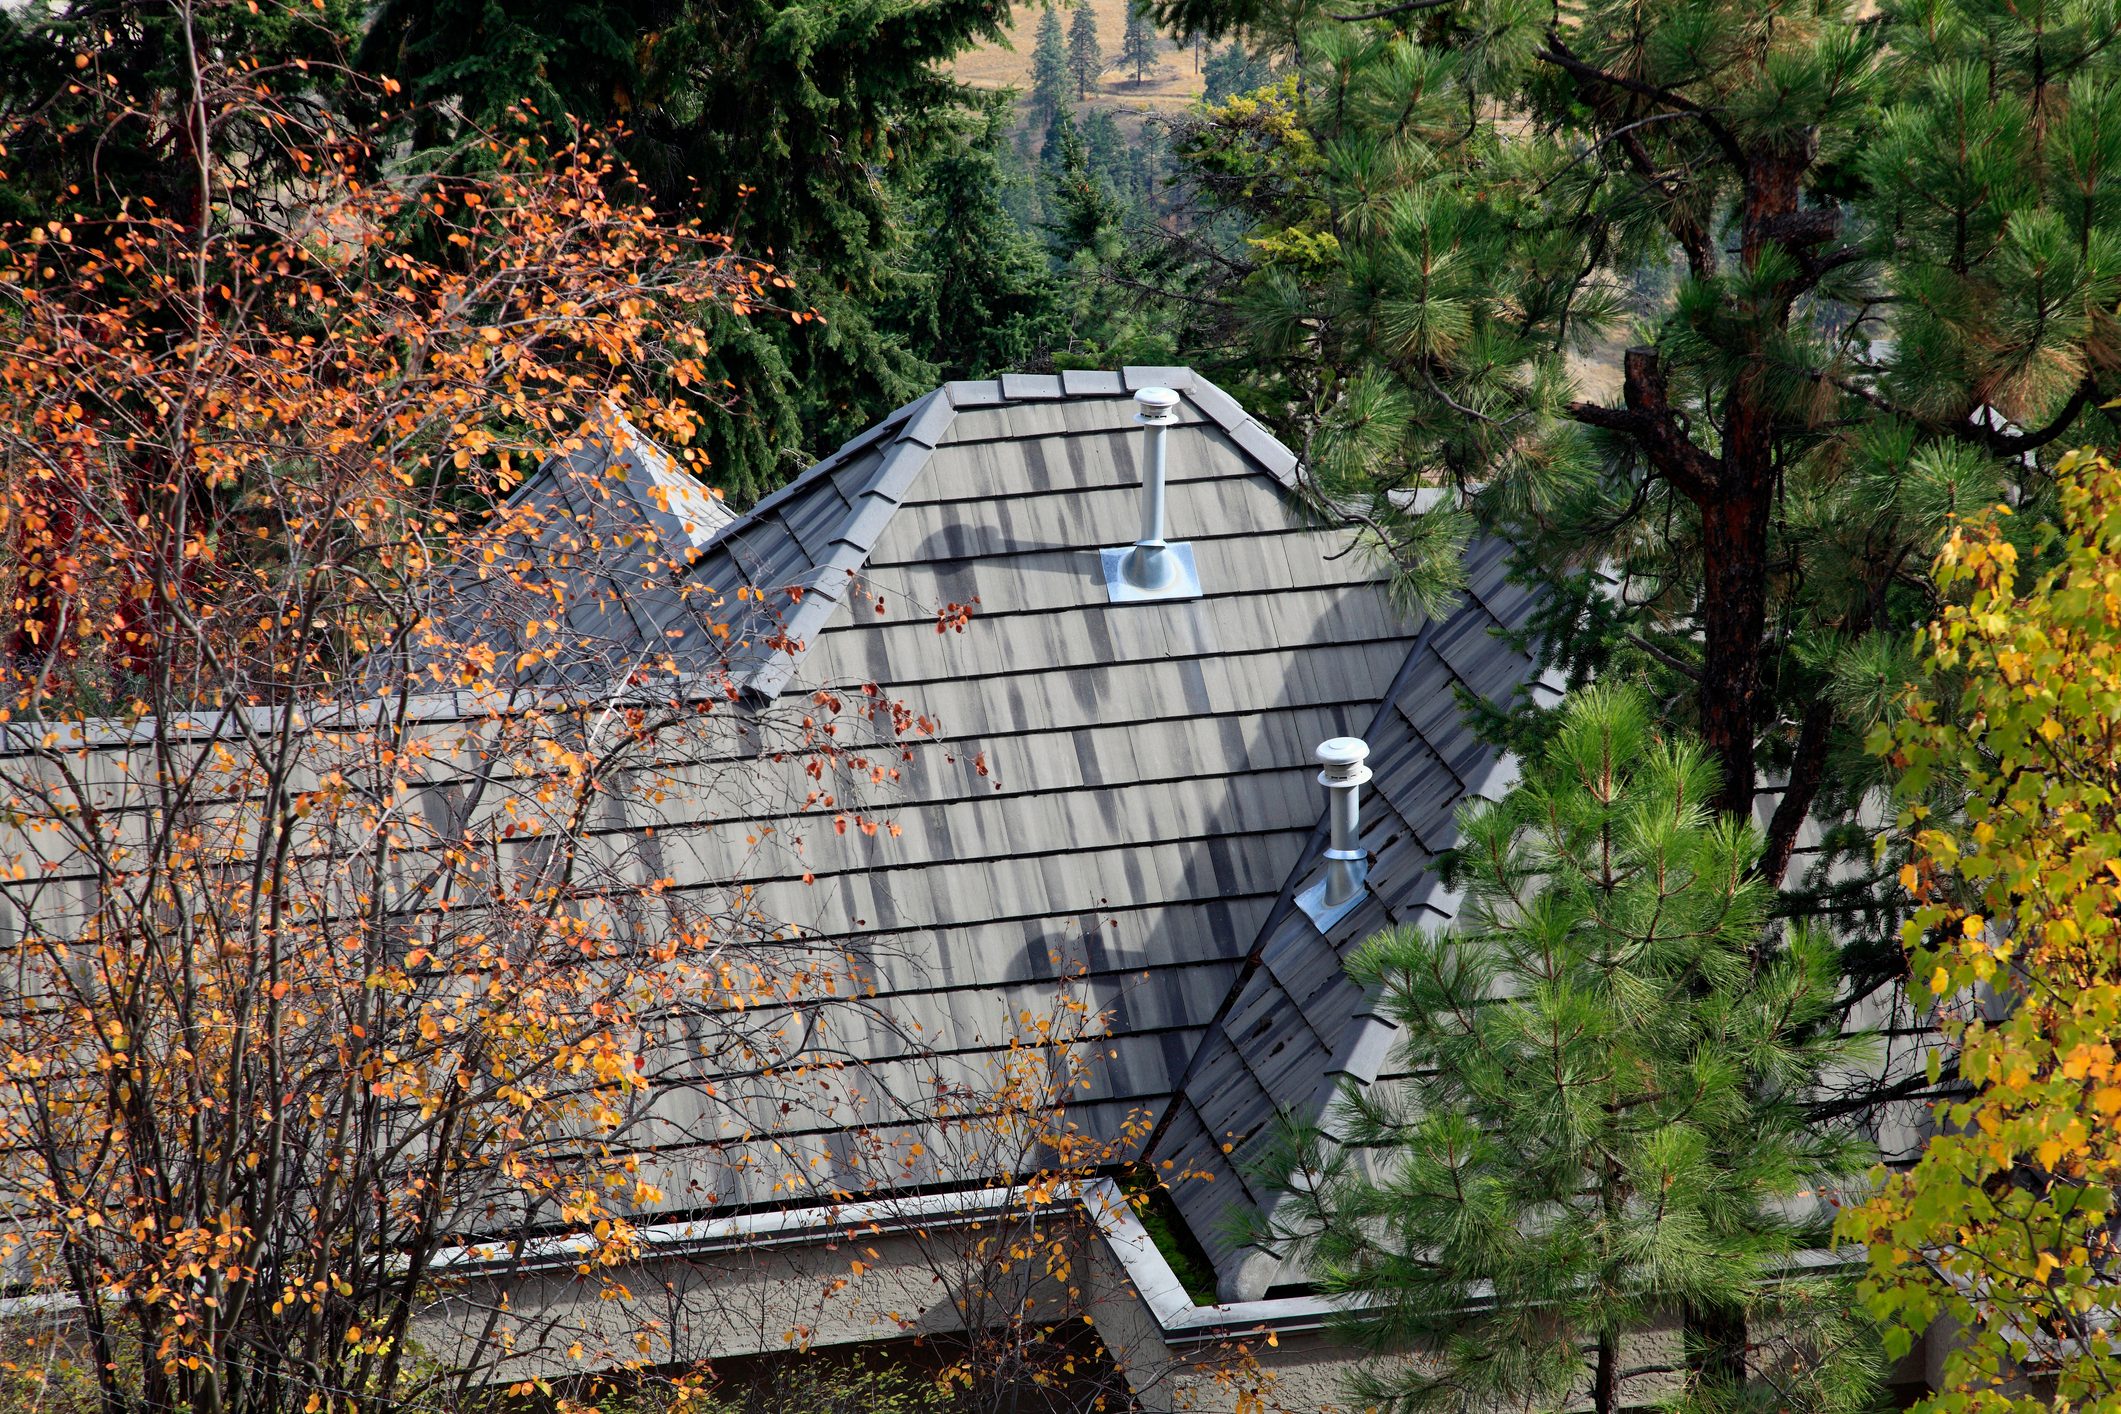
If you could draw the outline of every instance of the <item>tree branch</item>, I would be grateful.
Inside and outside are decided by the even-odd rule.
[[[1670,405],[1665,367],[1653,349],[1640,346],[1628,349],[1624,357],[1624,408],[1616,409],[1583,400],[1569,404],[1568,413],[1577,422],[1626,435],[1636,442],[1658,475],[1699,506],[1715,496],[1722,463],[1704,452],[1687,437]]]
[[[1999,455],[2012,456],[2036,450],[2060,437],[2076,421],[2096,392],[2093,378],[2086,374],[2058,415],[2042,428],[2012,434],[1973,420],[1942,425],[1937,429],[1961,442],[1968,442]],[[1812,379],[1830,381],[1837,389],[1886,414],[1930,427],[1938,426],[1929,420],[1902,410],[1883,395],[1843,377],[1821,370],[1811,374]]]
[[[1680,94],[1639,80],[1609,73],[1573,54],[1555,32],[1550,30],[1547,37],[1547,46],[1534,55],[1540,60],[1553,64],[1581,80],[1647,97],[1677,111],[1697,117],[1727,159],[1742,172],[1749,165],[1746,151],[1730,132],[1709,110]]]
[[[2029,432],[2009,433],[1978,423],[1969,423],[1962,436],[1970,433],[1985,446],[2001,455],[2016,455],[2035,450],[2059,437],[2079,416],[2094,392],[2094,381],[2088,373],[2081,381],[2061,412],[2045,427]]]
[[[1877,1106],[1916,1097],[1933,1086],[1925,1071],[1907,1076],[1892,1084],[1876,1090],[1867,1090],[1810,1106],[1806,1112],[1808,1122],[1815,1124],[1846,1117]],[[1935,1088],[1942,1090],[1955,1086],[1958,1080],[1958,1063],[1956,1057],[1947,1059],[1941,1064]]]
[[[1405,13],[1432,10],[1454,2],[1454,0],[1402,0],[1402,2],[1371,11],[1352,14],[1333,14],[1333,18],[1341,22],[1352,23],[1382,19]]]
[[[1655,645],[1640,634],[1631,631],[1626,636],[1628,643],[1668,668],[1698,684],[1701,675],[1699,667],[1684,660]]]
[[[1769,822],[1765,849],[1756,867],[1759,876],[1772,887],[1779,887],[1793,854],[1796,838],[1821,785],[1835,711],[1824,692],[1815,698],[1803,719],[1785,790]]]

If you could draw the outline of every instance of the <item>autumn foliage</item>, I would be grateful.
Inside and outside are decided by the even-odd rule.
[[[116,713],[221,701],[282,701],[331,686],[352,662],[411,629],[428,576],[460,548],[469,525],[587,415],[614,401],[667,445],[686,447],[718,390],[699,386],[707,343],[697,319],[711,303],[743,311],[760,303],[779,277],[731,256],[724,241],[638,201],[630,176],[595,139],[556,149],[523,130],[484,138],[476,177],[394,168],[357,133],[247,85],[242,69],[201,76],[201,121],[231,122],[238,110],[282,145],[264,192],[254,162],[227,168],[202,156],[189,212],[129,201],[116,215],[60,215],[0,234],[0,531],[8,542],[6,614],[14,713],[38,713],[51,693]]]
[[[699,388],[700,313],[763,307],[777,278],[704,231],[660,218],[602,146],[495,134],[451,175],[407,167],[237,66],[217,69],[203,54],[178,119],[207,134],[239,121],[280,143],[276,162],[224,162],[214,141],[193,142],[195,199],[175,213],[143,201],[0,231],[0,817],[0,1197],[10,1281],[43,1299],[107,1411],[374,1411],[456,1399],[526,1354],[619,1364],[642,1357],[543,1322],[491,1337],[495,1313],[457,1304],[446,1342],[418,1328],[462,1265],[504,1274],[552,1230],[574,1235],[568,1262],[593,1285],[633,1251],[633,1215],[664,1197],[639,1160],[639,1129],[673,1037],[696,1072],[765,1076],[789,1050],[787,1007],[842,982],[724,892],[672,896],[661,855],[611,823],[654,818],[675,782],[724,779],[725,799],[770,788],[755,759],[772,714],[734,718],[730,684],[645,671],[583,692],[520,689],[487,644],[445,642],[453,563],[504,581],[530,567],[495,553],[536,509],[484,516],[544,456],[625,415],[682,449],[717,390]],[[861,717],[887,742],[909,721],[873,696],[799,712],[774,745],[799,802],[841,770],[835,722]]]
[[[1936,580],[1955,600],[1922,635],[1937,688],[1915,701],[1897,729],[1880,729],[1872,744],[1899,765],[1914,853],[1901,878],[1918,903],[1904,934],[1953,1041],[1970,1095],[1942,1108],[1919,1162],[1845,1219],[1844,1235],[1869,1244],[1868,1298],[1902,1351],[1939,1317],[1961,1328],[1945,1349],[1943,1389],[1925,1405],[1940,1410],[2121,1409],[2121,1358],[2113,1324],[2121,1314],[2121,1251],[2115,1239],[2115,1191],[2121,1175],[2121,793],[2121,471],[2105,458],[2079,452],[2060,465],[2060,526],[2040,531],[2030,570],[2001,511],[1953,532],[1936,565]]]

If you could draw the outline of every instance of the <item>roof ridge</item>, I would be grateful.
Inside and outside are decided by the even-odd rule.
[[[1005,373],[992,380],[954,380],[901,407],[799,474],[795,479],[722,527],[704,548],[724,546],[824,484],[861,454],[876,450],[882,457],[866,484],[846,492],[849,510],[830,527],[825,554],[797,584],[771,587],[801,589],[800,597],[787,615],[766,658],[741,676],[743,689],[756,700],[773,701],[792,680],[809,645],[837,611],[847,584],[859,574],[882,533],[962,411],[1023,403],[1123,397],[1146,387],[1169,387],[1229,436],[1248,460],[1301,502],[1296,456],[1228,394],[1187,366],[1126,366],[1119,370],[1067,370],[1053,374]]]

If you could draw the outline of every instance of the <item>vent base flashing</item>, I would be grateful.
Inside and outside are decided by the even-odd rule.
[[[1295,903],[1311,920],[1321,934],[1327,934],[1339,922],[1355,910],[1366,899],[1366,893],[1359,878],[1356,887],[1344,902],[1331,906],[1325,902],[1326,881],[1321,879],[1296,895]]]
[[[1100,549],[1101,573],[1112,603],[1149,602],[1200,598],[1202,591],[1192,546],[1188,543],[1167,544],[1165,550],[1174,570],[1165,586],[1145,588],[1130,581],[1125,574],[1126,561],[1137,549],[1134,545]]]

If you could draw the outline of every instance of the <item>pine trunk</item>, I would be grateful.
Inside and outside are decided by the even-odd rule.
[[[1744,363],[1724,402],[1722,458],[1712,495],[1702,499],[1704,664],[1699,694],[1702,733],[1724,776],[1716,808],[1746,820],[1752,816],[1755,783],[1754,732],[1766,620],[1770,515],[1776,485],[1775,412],[1766,383],[1772,360],[1768,342],[1788,324],[1787,297],[1745,332]],[[1754,269],[1770,245],[1797,235],[1802,178],[1810,163],[1810,151],[1769,149],[1746,164],[1740,244],[1740,262]]]
[[[1714,806],[1721,812],[1750,818],[1755,786],[1754,721],[1761,678],[1760,655],[1766,621],[1768,536],[1770,501],[1768,491],[1745,488],[1702,506],[1702,612],[1704,655],[1697,699],[1703,740],[1719,764],[1722,785]]]

